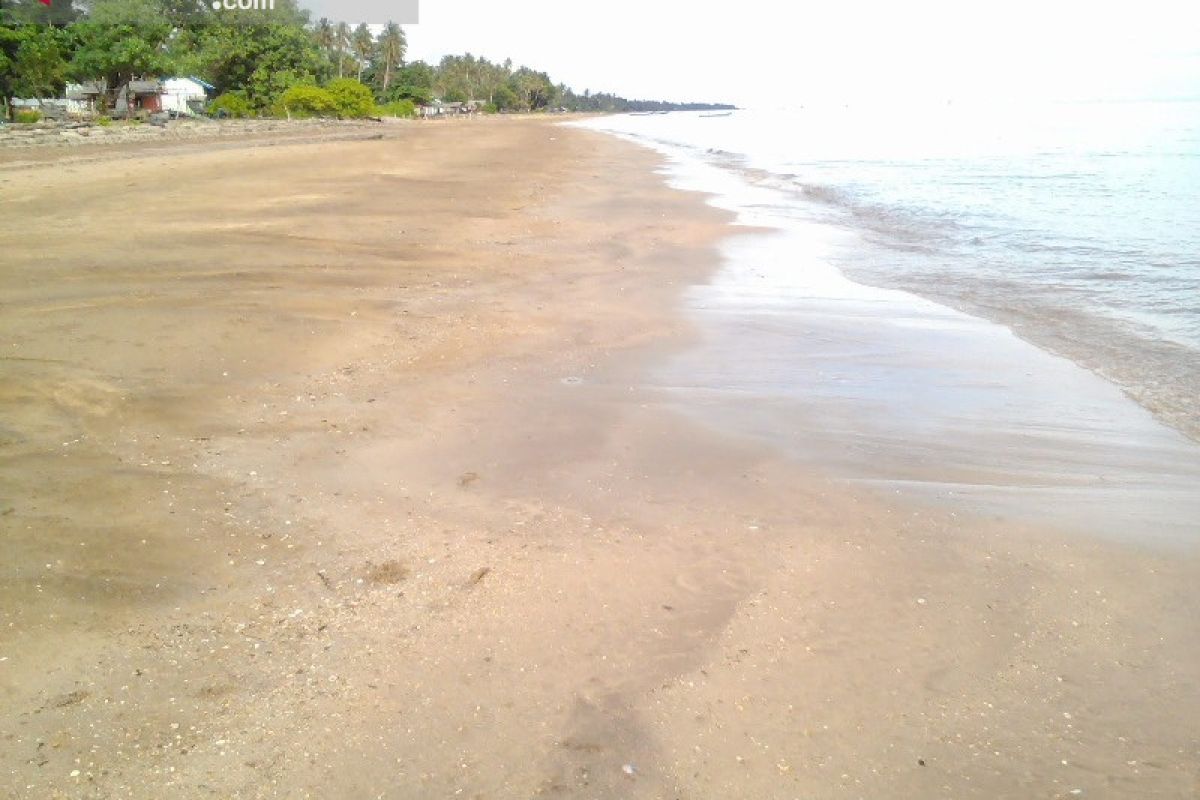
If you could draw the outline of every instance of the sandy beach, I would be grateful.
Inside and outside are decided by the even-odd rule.
[[[65,161],[12,150],[0,156],[0,797],[23,798],[528,798],[1108,798],[1190,798],[1200,793],[1200,566],[1192,550],[1147,548],[925,505],[848,485],[757,442],[715,432],[672,410],[644,380],[646,369],[696,336],[679,308],[683,291],[713,274],[730,216],[662,182],[655,155],[616,138],[539,119],[496,119],[396,125],[296,141],[272,131],[245,140],[92,147]]]

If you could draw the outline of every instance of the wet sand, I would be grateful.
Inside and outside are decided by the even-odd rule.
[[[0,169],[0,627],[0,786],[12,797],[1180,797],[1200,791],[1200,654],[1194,554],[1146,549],[915,505],[886,493],[854,489],[756,443],[707,431],[671,409],[644,376],[696,336],[678,311],[684,289],[712,274],[728,216],[662,184],[652,155],[615,139],[538,120],[397,126],[378,141],[330,141],[251,147],[126,149],[85,163]]]
[[[831,237],[828,228],[792,222],[790,230],[731,237],[722,244],[723,266],[716,277],[688,291],[688,312],[703,333],[703,341],[674,357],[653,379],[674,396],[679,409],[721,429],[756,438],[786,452],[789,457],[844,478],[956,509],[1155,547],[1194,548],[1200,541],[1200,445],[1162,423],[1111,383],[1068,360],[1040,350],[1003,327],[904,292],[852,283],[827,264],[821,251]]]

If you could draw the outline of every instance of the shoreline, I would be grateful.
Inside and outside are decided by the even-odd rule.
[[[844,264],[868,245],[836,225],[793,215],[786,192],[741,169],[728,169],[686,149],[614,130],[610,133],[668,158],[670,185],[707,194],[708,203],[736,214],[741,235],[722,244],[720,272],[688,292],[685,312],[704,332],[700,345],[668,361],[651,379],[675,400],[679,410],[706,425],[753,438],[808,466],[856,483],[919,496],[923,501],[981,516],[992,515],[1148,545],[1190,549],[1200,531],[1200,446],[1094,369],[1039,346],[1005,325],[912,290],[884,287],[848,274]],[[602,120],[589,128],[609,130]]]
[[[1191,398],[1200,393],[1200,366],[1197,349],[1170,337],[1137,334],[1128,319],[1119,325],[1084,309],[1056,308],[1016,295],[998,295],[984,284],[956,284],[954,288],[937,285],[938,274],[926,275],[896,266],[880,268],[879,262],[890,263],[898,256],[889,244],[871,240],[875,230],[839,216],[825,217],[834,208],[843,214],[848,207],[839,205],[834,198],[821,195],[822,187],[806,187],[795,183],[792,176],[749,165],[744,155],[716,151],[708,156],[712,163],[765,194],[787,199],[799,208],[808,208],[802,218],[838,231],[854,242],[841,248],[846,252],[829,254],[846,277],[862,285],[905,292],[1004,327],[1035,348],[1069,360],[1119,388],[1131,400],[1192,441],[1200,444],[1200,418],[1195,415]],[[655,148],[679,148],[681,153],[697,145],[660,141],[651,136],[641,144]],[[612,131],[638,142],[640,135],[614,127]],[[942,273],[943,280],[953,277]]]
[[[154,796],[443,796],[778,796],[781,788],[815,797],[1117,793],[1183,798],[1195,787],[1195,560],[981,520],[849,489],[747,441],[698,428],[664,405],[644,379],[646,365],[696,335],[679,312],[681,290],[713,273],[729,216],[662,182],[654,156],[607,136],[532,121],[407,129],[394,139],[153,155],[133,174],[117,161],[45,175],[22,170],[0,216],[10,267],[4,269],[4,484],[14,487],[2,522],[9,559],[0,596],[0,738],[7,743],[0,770],[8,794]],[[153,211],[171,246],[137,251],[117,223]],[[19,230],[71,221],[84,240],[28,241]]]

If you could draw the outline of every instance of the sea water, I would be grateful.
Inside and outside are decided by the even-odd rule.
[[[667,365],[655,379],[688,409],[867,483],[965,503],[977,509],[1141,537],[1191,538],[1200,529],[1200,259],[1200,104],[1178,103],[984,108],[830,108],[610,117],[586,123],[654,147],[667,156],[673,183],[708,193],[742,222],[768,229],[726,241],[722,271],[686,298],[704,332],[703,343]]]

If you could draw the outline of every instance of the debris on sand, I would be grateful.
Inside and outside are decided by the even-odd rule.
[[[368,582],[374,584],[396,584],[407,578],[410,573],[409,569],[399,561],[392,559],[377,565],[368,564],[368,569],[365,577]]]
[[[90,696],[90,692],[83,690],[76,690],[56,698],[47,704],[44,708],[65,708],[82,702]]]

